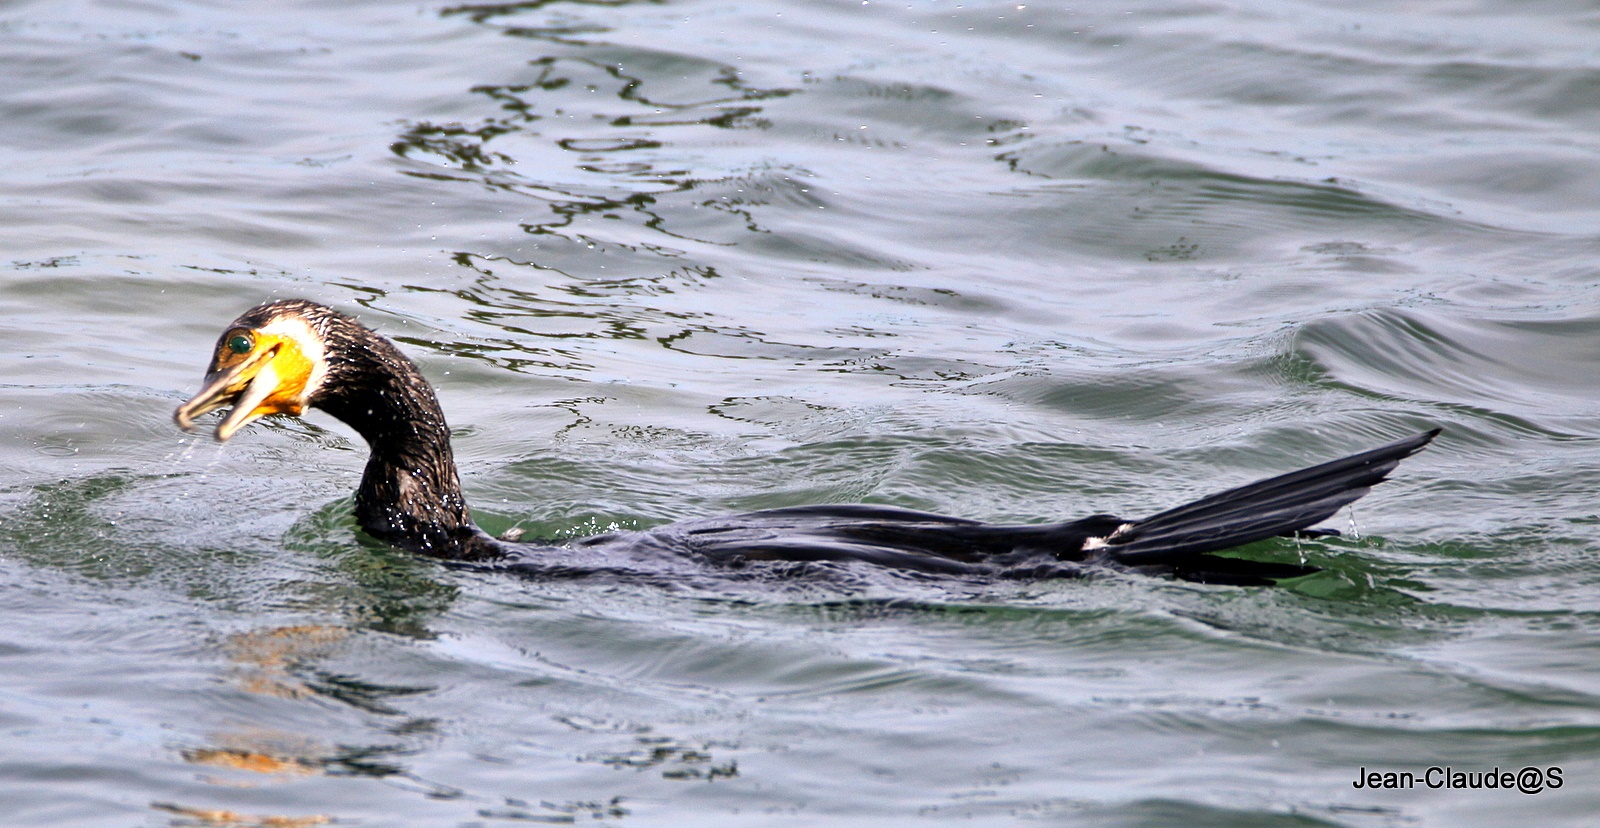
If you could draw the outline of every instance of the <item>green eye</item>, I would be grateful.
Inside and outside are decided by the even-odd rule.
[[[253,348],[253,338],[246,334],[240,333],[232,336],[228,338],[227,343],[228,348],[237,354],[246,354]]]

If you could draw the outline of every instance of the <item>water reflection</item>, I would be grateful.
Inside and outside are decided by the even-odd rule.
[[[619,7],[644,3],[660,4],[663,0],[523,0],[523,2],[468,4],[446,7],[440,11],[441,16],[464,15],[476,23],[483,23],[495,17],[526,11],[532,11],[555,5],[570,5],[612,7]]]
[[[557,721],[577,731],[590,734],[615,734],[621,732],[631,735],[631,745],[590,753],[580,757],[577,761],[596,763],[617,769],[640,771],[658,769],[661,777],[668,780],[713,782],[720,779],[730,779],[739,776],[737,760],[715,761],[715,750],[738,750],[739,744],[712,740],[689,741],[680,738],[656,733],[651,726],[619,726],[614,723],[571,715],[556,716]]]
[[[104,475],[32,485],[21,505],[10,511],[0,523],[0,543],[32,559],[35,564],[59,566],[96,578],[136,578],[151,572],[154,562],[148,551],[126,546],[128,539],[120,536],[115,524],[116,511],[105,509],[105,503],[134,488],[142,477],[129,472]]]
[[[237,685],[248,692],[287,698],[304,698],[314,691],[294,675],[294,671],[310,660],[327,656],[352,633],[349,628],[327,625],[294,625],[236,634],[229,637],[226,647],[229,660],[239,666],[233,677]]]
[[[178,817],[170,823],[174,826],[212,826],[216,828],[309,828],[313,826],[332,824],[337,821],[334,817],[322,814],[299,816],[249,814],[223,809],[191,807],[172,803],[157,802],[150,805],[153,809],[174,814]]]
[[[365,744],[347,737],[334,744],[323,733],[301,732],[265,723],[236,725],[212,734],[204,744],[180,749],[184,762],[208,770],[196,778],[217,788],[250,789],[266,784],[292,784],[320,777],[355,777],[380,779],[437,800],[461,797],[460,790],[421,778],[410,771],[404,760],[437,737],[434,720],[409,715],[394,702],[433,691],[432,687],[391,685],[328,669],[321,664],[346,655],[353,629],[321,623],[269,627],[231,634],[222,646],[232,667],[228,676],[233,685],[250,694],[319,708],[327,701],[374,718],[357,727],[374,734],[378,742]],[[230,810],[157,802],[152,807],[209,825],[309,825],[336,820],[331,816],[246,815]],[[271,719],[276,722],[292,719],[280,713]]]
[[[673,131],[711,128],[724,131],[761,128],[763,102],[789,96],[797,89],[755,87],[743,81],[734,67],[672,52],[549,41],[559,51],[529,60],[534,76],[526,82],[476,85],[469,92],[493,110],[474,121],[438,123],[426,120],[409,121],[390,147],[397,156],[419,165],[402,173],[437,181],[472,185],[528,198],[544,205],[544,215],[516,222],[525,238],[512,252],[504,241],[488,243],[483,250],[456,252],[456,262],[537,261],[541,270],[608,280],[658,277],[661,259],[681,259],[694,250],[727,244],[760,227],[742,199],[744,188],[735,183],[722,190],[684,197],[707,183],[729,180],[729,168],[697,160],[692,152],[671,146]],[[446,8],[444,15],[464,15],[478,23],[545,5],[543,4]],[[546,28],[510,27],[503,34],[548,42]],[[670,267],[712,276],[716,265],[678,263]]]

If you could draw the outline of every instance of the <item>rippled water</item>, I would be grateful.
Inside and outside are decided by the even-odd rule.
[[[0,303],[0,796],[14,825],[871,824],[952,821],[1089,825],[1580,825],[1600,808],[1600,656],[1597,590],[1600,346],[1600,11],[1584,2],[770,2],[575,0],[458,7],[385,3],[264,4],[107,0],[0,7],[0,161],[5,165]],[[1274,590],[1124,578],[983,588],[912,579],[680,588],[520,581],[450,571],[357,536],[348,505],[366,447],[328,417],[256,424],[224,448],[176,432],[169,413],[194,390],[220,326],[257,301],[294,295],[335,304],[396,337],[440,388],[470,497],[484,526],[562,536],[756,507],[869,500],[1007,522],[1154,511],[1192,496],[1441,424],[1446,435],[1340,520],[1341,541],[1263,544],[1252,554],[1328,567]],[[1355,789],[1361,770],[1422,773],[1432,765],[1473,772],[1561,767],[1559,790]]]

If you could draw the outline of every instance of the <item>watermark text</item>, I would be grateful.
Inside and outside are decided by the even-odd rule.
[[[1473,771],[1460,770],[1447,766],[1432,766],[1421,772],[1369,770],[1362,766],[1351,785],[1357,789],[1375,789],[1382,790],[1423,788],[1460,790],[1471,789],[1501,789],[1518,791],[1530,795],[1561,788],[1564,784],[1563,771],[1559,766],[1526,766],[1516,770],[1506,770],[1496,767],[1491,770]]]

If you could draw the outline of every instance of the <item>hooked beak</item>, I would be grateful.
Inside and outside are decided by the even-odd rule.
[[[247,358],[231,367],[214,370],[207,375],[204,386],[193,398],[178,407],[173,415],[176,423],[184,432],[193,432],[194,418],[229,405],[233,408],[216,428],[215,437],[218,442],[225,442],[246,424],[276,410],[262,405],[280,388],[280,378],[272,362],[280,346],[274,345],[250,354]]]

